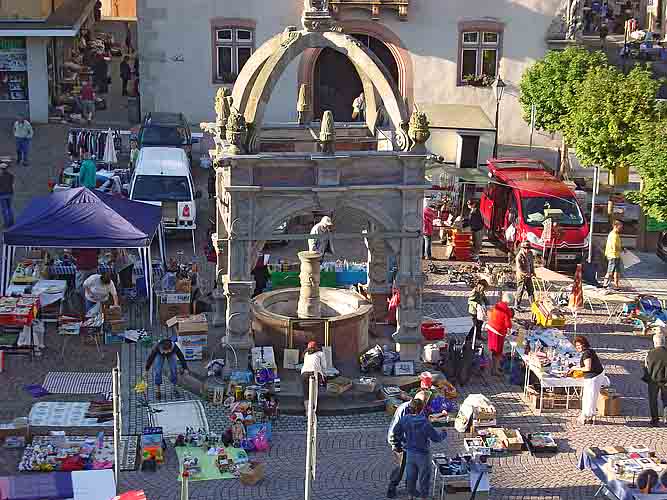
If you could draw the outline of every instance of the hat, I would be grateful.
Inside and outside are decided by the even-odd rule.
[[[0,169],[6,169],[8,168],[8,164],[3,162],[4,163],[0,163]]]
[[[317,342],[315,341],[309,341],[307,345],[307,349],[317,349]]]
[[[331,226],[334,224],[329,216],[323,216],[320,222],[322,225],[327,226]]]

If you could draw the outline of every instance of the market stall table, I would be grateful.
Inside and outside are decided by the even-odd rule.
[[[33,323],[37,315],[39,307],[39,298],[31,295],[27,295],[22,297],[0,297],[0,326],[2,330],[11,329],[18,329],[29,328],[29,344],[23,345],[16,343],[13,345],[0,345],[0,350],[4,350],[11,352],[20,353],[22,349],[28,348],[30,353],[34,354],[35,345],[32,328]]]
[[[609,324],[615,317],[619,317],[626,305],[634,303],[636,299],[636,294],[609,293],[607,289],[599,288],[589,285],[583,285],[584,300],[600,302],[605,306],[608,314],[605,324]]]
[[[548,293],[554,285],[567,286],[574,283],[574,279],[566,275],[544,267],[539,267],[535,269],[535,278],[541,281],[543,284],[542,288]]]
[[[36,282],[32,287],[29,294],[39,298],[40,317],[44,320],[52,322],[57,320],[57,316],[60,314],[62,301],[65,297],[67,286],[67,280],[45,280],[43,279]],[[10,285],[7,290],[7,295],[24,295],[26,287],[23,285]],[[44,317],[46,311],[48,317]]]
[[[612,466],[612,461],[627,462],[636,467],[639,472],[645,468],[651,468],[657,471],[667,470],[667,465],[655,463],[649,456],[648,450],[644,451],[634,452],[629,448],[626,453],[597,455],[591,448],[586,448],[581,454],[578,466],[580,470],[590,469],[601,484],[595,496],[605,493],[618,500],[664,500],[667,496],[667,487],[656,487],[657,493],[643,494],[634,486],[637,472],[633,472],[627,477],[619,476]],[[629,458],[637,454],[638,458]]]

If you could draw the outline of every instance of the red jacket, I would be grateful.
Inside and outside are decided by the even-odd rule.
[[[507,303],[501,301],[495,304],[488,315],[487,327],[488,331],[488,344],[489,350],[495,353],[502,353],[504,340],[505,337],[512,326],[513,311],[509,307]]]
[[[427,236],[432,236],[433,230],[433,221],[437,215],[435,211],[429,207],[425,207],[423,211],[423,234]]]

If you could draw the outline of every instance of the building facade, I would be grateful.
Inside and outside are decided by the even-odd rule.
[[[59,90],[63,75],[62,67],[81,30],[93,22],[94,0],[1,0],[0,6],[0,118],[14,118],[21,114],[35,122],[47,122],[52,100]]]
[[[482,164],[492,151],[497,101],[492,83],[499,75],[507,86],[499,108],[499,141],[505,144],[528,144],[530,131],[521,114],[518,98],[518,85],[524,70],[547,51],[549,39],[565,30],[568,7],[577,0],[379,0],[329,0],[328,4],[344,32],[354,36],[378,56],[395,80],[410,109],[421,106],[446,115],[430,117],[441,132],[436,151],[452,163]],[[182,111],[194,122],[211,121],[216,90],[223,86],[232,87],[236,77],[252,53],[266,41],[289,26],[300,26],[303,0],[202,0],[196,3],[177,0],[137,0],[141,81],[142,111]],[[336,121],[353,121],[353,102],[363,89],[353,65],[342,55],[327,48],[308,51],[290,66],[279,82],[270,102],[267,119],[277,122],[296,121],[298,89],[306,83],[316,119],[325,110],[332,110]],[[549,142],[551,138],[542,136],[535,141]]]

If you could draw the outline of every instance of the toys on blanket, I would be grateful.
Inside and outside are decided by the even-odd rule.
[[[201,473],[201,466],[197,457],[195,457],[189,453],[185,453],[182,463],[184,472],[187,472],[192,475],[196,475]]]

